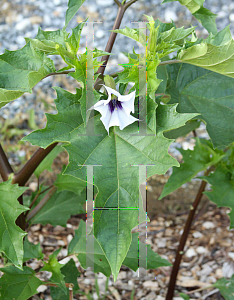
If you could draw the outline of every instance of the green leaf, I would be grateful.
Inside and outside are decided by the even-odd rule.
[[[200,177],[202,179],[206,181],[210,184],[211,184],[212,191],[205,191],[204,194],[219,207],[228,207],[232,210],[229,214],[230,220],[230,229],[234,227],[234,205],[233,201],[234,197],[234,181],[233,174],[226,168],[222,168],[222,166],[219,166],[215,171],[208,176],[204,176]]]
[[[190,11],[197,20],[206,28],[208,32],[213,32],[211,33],[215,34],[217,33],[217,29],[215,21],[217,15],[212,13],[211,11],[203,7],[203,4],[205,0],[178,0],[182,6],[183,4],[187,9],[191,10]],[[177,1],[177,0],[165,0],[161,3],[167,3]]]
[[[0,55],[0,83],[1,81],[0,90],[0,107],[4,106],[4,105],[13,100],[18,98],[26,92],[32,92],[32,88],[44,77],[50,73],[55,71],[54,63],[51,59],[47,58],[45,54],[37,49],[36,50],[29,41],[22,49],[14,51],[10,51],[6,50],[4,54]]]
[[[215,20],[216,20],[217,16],[218,15],[211,12],[211,11],[206,8],[202,7],[194,13],[193,14],[193,15],[203,26],[206,30],[210,33],[216,34],[217,32],[217,28]]]
[[[30,221],[31,224],[35,224],[39,223],[43,225],[50,224],[53,226],[57,226],[58,225],[66,227],[67,220],[69,219],[71,215],[82,213],[86,213],[84,212],[83,205],[85,201],[85,198],[72,192],[68,191],[62,191],[54,194],[52,196],[49,200],[35,216]],[[45,194],[41,194],[41,198],[43,198]]]
[[[45,147],[58,140],[67,144],[64,147],[69,154],[70,162],[64,173],[73,176],[81,180],[86,181],[86,168],[79,165],[102,165],[94,168],[94,185],[98,188],[98,193],[95,199],[94,226],[94,234],[102,248],[109,262],[115,279],[117,275],[131,243],[131,231],[138,223],[139,170],[137,164],[151,165],[147,167],[147,175],[151,176],[154,174],[164,174],[171,166],[176,165],[178,166],[178,162],[168,154],[168,147],[172,141],[164,138],[162,134],[147,136],[135,136],[131,134],[138,134],[138,124],[134,123],[122,130],[111,127],[109,137],[100,119],[100,113],[94,116],[94,125],[95,130],[100,135],[89,137],[86,133],[84,124],[81,115],[80,105],[78,99],[72,94],[66,92],[66,98],[62,101],[64,92],[60,89],[57,89],[58,95],[61,99],[57,104],[58,115],[48,115],[48,122],[46,128],[32,133],[24,139],[41,146]],[[153,134],[153,133],[148,127],[148,133]]]
[[[39,271],[47,271],[52,273],[52,275],[50,278],[50,282],[55,283],[67,296],[67,287],[66,289],[64,278],[65,276],[62,274],[61,269],[63,265],[58,262],[56,257],[59,253],[61,249],[58,249],[52,253],[49,257],[49,259],[48,263],[46,262],[42,262],[44,263],[44,267]]]
[[[211,142],[206,140],[196,138],[196,144],[193,150],[187,149],[189,150],[178,149],[181,153],[183,155],[183,159],[184,163],[180,164],[180,168],[173,167],[173,172],[169,179],[165,185],[161,195],[160,195],[159,201],[164,197],[180,187],[183,184],[189,181],[194,177],[195,177],[198,172],[205,170],[210,166],[218,163],[223,156],[221,151],[216,150],[216,153],[213,149]]]
[[[194,66],[190,66],[186,64],[174,64],[167,67],[169,79],[166,93],[171,95],[170,103],[179,103],[177,108],[178,112],[189,113],[200,113],[199,118],[205,121],[209,135],[215,148],[224,146],[225,147],[234,141],[234,125],[233,121],[234,117],[234,103],[233,99],[234,95],[234,79],[200,68]]]
[[[226,300],[233,300],[234,290],[234,274],[230,279],[222,278],[216,281],[217,282],[212,285],[216,288],[218,288],[221,294],[224,298]]]
[[[157,116],[157,135],[161,132],[166,132],[180,127],[184,125],[185,125],[186,122],[192,118],[197,116],[199,114],[193,113],[195,114],[188,113],[190,114],[183,113],[185,114],[179,114],[176,112],[176,108],[178,104],[174,104],[170,105],[171,104],[163,105],[159,104],[159,105],[156,112]]]
[[[190,298],[187,294],[181,293],[179,293],[180,297],[181,297],[185,300],[189,300]]]
[[[77,178],[73,176],[67,175],[65,175],[61,173],[61,174],[58,175],[56,180],[54,183],[54,185],[58,188],[58,192],[66,190],[71,191],[74,193],[78,194],[76,195],[81,195],[81,192],[85,189],[86,185],[86,182]]]
[[[9,300],[7,299],[24,300],[28,299],[32,296],[37,293],[37,288],[44,283],[35,276],[35,271],[28,267],[23,267],[23,270],[19,270],[19,269],[13,266],[8,266],[0,269],[4,274],[0,279],[0,287],[1,285],[0,294],[0,300]]]
[[[66,263],[62,268],[61,266],[61,271],[64,276],[64,279],[66,283],[70,283],[74,284],[73,291],[74,294],[76,294],[79,289],[79,287],[77,281],[77,277],[81,276],[80,275],[80,274],[73,259],[70,259],[68,263]],[[69,300],[69,295],[67,294],[66,296],[64,293],[61,289],[54,287],[50,287],[51,295],[52,299],[55,300]]]
[[[94,267],[94,271],[95,273],[100,272],[104,274],[105,276],[109,277],[111,274],[111,269],[107,259],[102,249],[96,239],[93,235],[93,233],[92,233],[87,236],[87,241],[89,245],[93,244],[93,251],[88,252],[88,257],[93,263]],[[68,247],[68,255],[74,254],[78,256],[79,261],[81,264],[82,268],[86,269],[86,255],[87,257],[86,248],[86,225],[84,221],[80,220],[79,228],[75,231],[75,235],[73,239],[70,243]],[[92,227],[88,226],[88,230],[90,231]]]
[[[86,269],[86,226],[85,222],[81,219],[78,230],[75,231],[75,235],[73,239],[70,243],[68,249],[68,254],[77,254],[82,267]],[[92,242],[94,246],[94,253],[89,254],[89,259],[93,260],[94,266],[94,273],[101,272],[107,277],[111,275],[111,271],[110,266],[102,249],[95,239],[92,233],[88,235],[88,241],[89,245]],[[130,268],[135,271],[138,269],[139,256],[138,247],[138,233],[132,233],[132,239],[131,244],[126,256],[122,264]],[[172,266],[167,260],[163,259],[156,253],[152,250],[150,245],[147,245],[141,242],[139,242],[140,251],[145,251],[147,246],[147,269],[155,269],[159,267],[166,266]]]
[[[58,155],[60,153],[65,150],[60,146],[56,146],[44,159],[37,168],[34,172],[35,176],[38,178],[40,175],[44,170],[47,170],[52,172],[52,170],[51,166],[54,160]]]
[[[36,245],[30,242],[29,242],[27,237],[25,237],[24,242],[24,255],[23,262],[25,262],[29,260],[29,259],[33,259],[42,260],[44,256],[44,254],[42,252],[42,248],[40,247],[40,243],[36,244]]]
[[[140,259],[139,254],[139,250],[140,252],[141,253],[147,253],[147,270],[150,269],[154,269],[165,266],[171,266],[171,264],[167,260],[162,258],[156,253],[151,249],[151,246],[138,241],[138,233],[133,233],[132,236],[132,241],[126,257],[123,262],[123,266],[124,265],[135,271],[138,269],[139,259]]]
[[[68,24],[75,15],[81,6],[85,1],[86,0],[69,0],[68,4],[68,8],[66,12],[65,24],[64,28],[65,30]]]
[[[167,138],[172,139],[176,139],[180,137],[185,136],[192,131],[198,128],[199,127],[201,122],[198,120],[191,120],[187,122],[186,123],[186,124],[180,128],[165,132],[164,135]]]
[[[225,40],[225,44],[217,45],[212,44],[204,42],[201,43],[180,51],[177,58],[186,63],[201,67],[205,69],[210,70],[217,73],[225,75],[229,77],[234,77],[233,65],[234,47],[234,42],[231,38],[229,41]],[[216,40],[216,38],[213,39]]]
[[[3,252],[10,261],[17,267],[21,269],[23,261],[23,239],[26,234],[28,234],[15,224],[16,218],[22,213],[29,209],[28,208],[20,204],[17,199],[20,197],[27,188],[24,187],[20,187],[16,184],[12,185],[10,180],[0,183],[0,229],[1,227],[0,236],[0,252]]]
[[[146,46],[146,43],[142,40],[140,39],[139,41],[139,29],[131,28],[130,28],[126,26],[124,29],[120,29],[112,30],[110,31],[121,34],[134,40],[141,43],[144,46]],[[146,37],[143,33],[141,33],[145,38],[144,40],[146,40]]]

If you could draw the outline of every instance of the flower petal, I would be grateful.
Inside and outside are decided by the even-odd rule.
[[[100,119],[102,122],[104,126],[108,133],[109,136],[109,129],[110,125],[109,127],[110,120],[112,115],[109,109],[108,108],[108,106],[104,106],[107,107],[108,111],[107,112],[105,116],[103,115]]]
[[[118,117],[120,130],[122,130],[127,126],[135,122],[136,121],[137,121],[139,120],[134,117],[130,115],[128,116],[124,110],[118,110]]]

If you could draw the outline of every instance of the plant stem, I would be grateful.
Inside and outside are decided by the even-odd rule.
[[[0,173],[3,181],[7,181],[10,174],[14,172],[10,164],[2,147],[0,143]]]
[[[30,221],[43,207],[50,199],[55,192],[56,192],[57,188],[58,187],[53,186],[40,202],[37,204],[35,208],[28,213],[27,217],[27,221]]]
[[[33,173],[46,156],[53,150],[58,143],[54,143],[45,149],[41,148],[38,149],[23,167],[19,172],[14,175],[12,182],[14,185],[14,183],[18,183],[20,186],[24,186]]]
[[[179,60],[169,60],[167,61],[163,61],[159,63],[159,66],[170,64],[181,63],[183,63],[183,61]]]
[[[206,181],[202,181],[191,209],[188,216],[180,241],[179,245],[177,249],[176,256],[173,266],[172,270],[168,287],[168,291],[167,293],[166,300],[172,300],[173,298],[176,281],[181,261],[182,257],[184,253],[184,247],[186,243],[189,233],[194,217],[197,208],[200,202],[207,183]],[[205,176],[207,176],[211,170],[211,168],[205,172]]]

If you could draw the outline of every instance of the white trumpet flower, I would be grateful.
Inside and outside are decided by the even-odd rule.
[[[115,90],[107,86],[103,85],[108,93],[108,100],[102,100],[98,101],[95,105],[90,108],[89,110],[93,109],[99,111],[102,116],[100,119],[104,125],[109,135],[109,128],[113,126],[119,126],[120,130],[123,130],[127,126],[138,120],[134,117],[130,115],[130,111],[134,113],[134,109],[135,91],[127,95],[122,95]],[[117,97],[112,100],[111,94],[115,95]]]

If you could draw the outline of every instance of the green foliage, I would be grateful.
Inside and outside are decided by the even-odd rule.
[[[99,272],[103,273],[107,277],[111,275],[111,270],[110,265],[102,249],[93,234],[89,226],[89,232],[87,237],[87,241],[89,245],[93,245],[93,251],[86,253],[86,226],[85,222],[81,219],[79,226],[79,228],[75,231],[75,235],[73,239],[70,243],[68,249],[68,254],[76,254],[83,268],[86,268],[86,262],[87,258],[93,262],[94,266],[94,273]],[[171,265],[167,260],[163,259],[156,253],[151,249],[150,245],[143,244],[141,241],[138,246],[138,233],[132,233],[132,240],[129,249],[125,258],[122,264],[130,268],[135,271],[139,268],[138,262],[139,258],[139,254],[138,250],[140,249],[140,253],[143,253],[147,251],[147,265],[146,269],[155,269],[164,266],[169,266]]]
[[[165,0],[161,3],[166,3],[170,2],[179,1],[181,5],[183,5],[188,9],[189,9],[193,16],[206,28],[208,32],[213,32],[211,33],[215,34],[217,33],[217,29],[215,21],[217,15],[212,13],[211,11],[203,7],[203,4],[205,0]]]
[[[53,142],[58,141],[66,143],[64,147],[69,154],[70,162],[64,173],[75,177],[86,182],[86,167],[79,167],[79,165],[88,164],[88,165],[97,164],[103,166],[94,168],[94,183],[99,191],[95,201],[95,207],[102,208],[106,210],[95,210],[95,215],[94,234],[103,249],[106,256],[111,266],[115,278],[126,255],[131,242],[131,229],[137,225],[138,221],[138,202],[139,172],[138,168],[131,166],[137,164],[151,165],[148,169],[148,176],[155,174],[164,174],[172,165],[178,165],[177,161],[170,156],[167,150],[172,141],[165,139],[161,133],[157,136],[143,136],[135,137],[130,134],[138,133],[138,127],[136,123],[129,126],[122,131],[116,128],[112,128],[108,136],[98,113],[94,118],[95,129],[102,135],[91,137],[89,136],[81,136],[85,134],[85,127],[82,121],[79,102],[76,96],[57,88],[58,98],[64,101],[56,100],[58,115],[47,115],[47,125],[45,129],[39,130],[32,133],[24,139],[43,147],[46,147]],[[179,125],[179,121],[176,126],[169,123],[164,126],[163,131],[180,126],[184,125],[184,118]],[[112,219],[112,227],[109,222],[110,218]],[[66,97],[62,98],[65,93]]]
[[[44,53],[33,47],[34,46],[29,41],[22,49],[14,51],[10,51],[6,50],[4,54],[0,55],[0,79],[1,83],[0,88],[0,108],[12,100],[16,99],[22,95],[26,92],[32,92],[32,88],[41,80],[47,75],[52,72],[55,72],[55,69],[53,61],[47,57]]]
[[[23,270],[19,270],[19,269],[13,266],[9,266],[0,269],[4,274],[0,279],[0,300],[8,300],[12,299],[19,300],[24,300],[28,299],[36,293],[37,293],[37,289],[42,283],[42,281],[38,279],[35,275],[35,271],[28,267],[23,267]]]
[[[24,206],[19,204],[17,198],[20,197],[27,188],[16,185],[11,184],[11,180],[0,183],[0,229],[0,252],[3,252],[9,261],[13,263],[16,267],[22,269],[23,257],[23,239],[26,234],[28,234],[15,224],[16,218],[22,213],[29,209]]]
[[[66,12],[65,24],[64,29],[66,28],[68,24],[77,12],[81,6],[85,1],[86,0],[69,0],[68,4],[68,8]]]
[[[24,242],[24,247],[23,252],[24,250],[24,255],[23,262],[25,262],[29,260],[29,259],[33,259],[42,260],[44,256],[44,255],[40,246],[40,243],[36,244],[36,245],[30,242],[29,242],[27,237],[25,237]]]
[[[83,207],[84,201],[85,203],[85,198],[80,196],[75,193],[64,190],[66,191],[56,192],[35,216],[30,220],[30,224],[35,224],[39,223],[43,225],[50,224],[54,226],[60,225],[65,227],[68,219],[74,214],[85,213]],[[46,194],[41,194],[37,199],[38,203]]]
[[[73,290],[74,295],[78,292],[79,288],[77,281],[77,276],[78,278],[80,274],[77,268],[73,259],[70,259],[68,263],[61,267],[61,272],[64,276],[64,279],[66,283],[71,283],[74,285]],[[54,287],[50,287],[51,292],[51,296],[53,300],[69,300],[69,296],[67,292],[67,296],[61,289]]]
[[[51,166],[54,160],[58,155],[60,153],[64,150],[61,146],[56,146],[44,159],[34,172],[35,176],[38,178],[44,170],[47,170],[52,172],[52,170]]]
[[[49,257],[49,261],[48,262],[44,262],[44,267],[39,271],[47,271],[52,273],[52,275],[50,278],[50,282],[55,283],[67,296],[67,289],[65,285],[64,275],[62,274],[61,269],[63,265],[58,262],[56,257],[59,253],[61,249],[58,249],[52,253]]]
[[[178,112],[187,113],[198,113],[202,115],[198,118],[205,121],[209,135],[215,148],[218,147],[227,146],[233,142],[234,130],[234,125],[233,121],[234,117],[234,107],[233,103],[234,87],[234,79],[226,76],[197,67],[185,64],[175,64],[173,65],[168,65],[167,68],[169,78],[166,93],[171,95],[170,103],[179,103],[177,108]]]
[[[212,191],[205,191],[204,194],[219,207],[227,207],[231,208],[231,211],[229,215],[230,219],[230,229],[234,227],[234,205],[233,201],[234,197],[234,168],[230,171],[226,166],[221,164],[215,171],[208,176],[204,176],[200,178],[204,180],[211,184]]]
[[[221,294],[224,298],[226,300],[231,300],[233,299],[234,289],[234,274],[230,279],[222,278],[218,280],[217,281],[217,282],[213,284],[214,287],[219,289],[219,290]]]
[[[181,164],[179,168],[173,167],[173,172],[169,179],[165,185],[163,190],[160,196],[159,200],[172,192],[177,189],[183,184],[189,181],[194,177],[195,177],[198,172],[205,170],[209,167],[218,163],[224,155],[223,151],[214,150],[210,141],[205,140],[196,138],[196,144],[193,150],[189,150],[178,149],[183,156],[183,161],[185,162]]]

